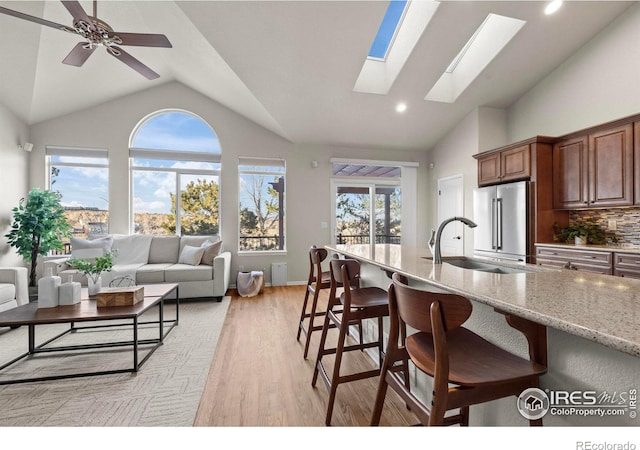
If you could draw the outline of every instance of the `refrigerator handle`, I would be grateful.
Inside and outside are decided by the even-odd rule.
[[[497,234],[497,249],[502,251],[502,221],[503,217],[502,216],[502,198],[497,198],[496,203],[497,208],[496,212],[496,216],[497,228],[496,226]]]
[[[492,198],[491,211],[491,247],[494,251],[495,250],[497,249],[496,238],[497,238],[496,233],[496,209],[497,211],[496,202],[496,198]]]

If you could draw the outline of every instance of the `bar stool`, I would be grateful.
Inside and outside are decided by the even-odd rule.
[[[325,317],[311,386],[315,386],[319,373],[329,390],[329,396],[325,424],[330,425],[337,388],[339,384],[363,379],[379,375],[383,357],[383,317],[388,316],[388,295],[385,290],[375,287],[360,288],[360,265],[357,260],[349,259],[330,260],[330,267],[331,285],[329,297],[330,302]],[[344,352],[367,349],[378,347],[379,357],[379,365],[377,369],[346,375],[340,375],[340,367]],[[360,331],[360,343],[353,345],[345,345],[349,326],[363,320],[378,318],[378,340],[366,343],[362,340],[362,327]],[[328,331],[333,326],[339,328],[339,337],[335,348],[326,348],[326,342]],[[335,354],[333,373],[330,379],[325,369],[322,360],[324,356],[330,354]],[[343,293],[336,299],[336,290],[339,285],[343,285]],[[336,309],[337,305],[342,305],[342,314]]]
[[[546,372],[546,327],[507,315],[509,324],[525,334],[529,343],[530,360],[523,359],[492,344],[471,331],[461,326],[471,316],[472,304],[468,299],[458,295],[426,292],[417,290],[402,283],[398,274],[394,274],[389,293],[390,330],[386,356],[382,367],[376,400],[370,425],[378,426],[388,386],[395,390],[424,425],[450,425],[456,423],[464,426],[468,425],[469,406],[522,393],[525,389],[539,386],[539,376]],[[397,375],[393,364],[406,358],[410,358],[419,370],[433,378],[433,397],[430,408],[410,392]],[[415,328],[417,332],[407,337],[398,345],[399,330],[406,325]],[[457,415],[445,417],[446,411],[460,409]],[[542,425],[542,419],[530,420],[530,425]]]
[[[304,352],[304,358],[307,357],[312,332],[322,330],[322,325],[315,325],[315,317],[325,315],[327,311],[317,311],[317,305],[320,290],[330,288],[331,283],[329,271],[322,271],[322,262],[327,258],[328,254],[327,250],[323,248],[317,248],[314,244],[309,251],[309,256],[310,268],[307,286],[298,325],[297,335],[296,339],[299,340],[303,331],[306,337]],[[307,312],[308,301],[311,293],[312,297],[312,304],[309,312]],[[309,324],[305,328],[305,319],[309,319]]]

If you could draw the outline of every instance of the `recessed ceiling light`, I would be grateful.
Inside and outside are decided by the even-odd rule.
[[[550,15],[556,12],[561,6],[563,2],[562,0],[552,0],[546,7],[544,11],[546,15]]]
[[[402,112],[406,111],[407,107],[406,103],[398,103],[395,108],[398,113],[402,113]]]

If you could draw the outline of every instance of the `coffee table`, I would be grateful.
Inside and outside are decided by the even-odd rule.
[[[37,308],[37,301],[0,313],[0,327],[7,326],[13,327],[28,326],[28,348],[27,352],[0,366],[0,371],[32,355],[48,352],[60,352],[89,349],[98,349],[131,346],[133,362],[131,367],[111,370],[76,372],[65,374],[5,380],[0,380],[0,385],[42,381],[131,372],[137,372],[140,368],[163,342],[168,333],[179,323],[179,302],[178,283],[144,285],[144,300],[132,306],[97,307],[95,298],[89,298],[87,288],[82,289],[82,301],[75,305],[46,308]],[[131,326],[132,331],[132,340],[97,343],[82,345],[60,346],[51,347],[47,345],[70,333],[95,328]],[[70,328],[36,346],[36,325],[68,323]],[[138,339],[139,325],[158,324],[158,337],[151,339]],[[175,318],[166,320],[164,316],[165,298],[174,291],[176,295],[175,302]],[[140,321],[141,316],[154,307],[158,307],[158,320]],[[147,354],[140,360],[139,354],[139,345],[152,344]],[[107,321],[106,324],[85,325],[98,321]]]

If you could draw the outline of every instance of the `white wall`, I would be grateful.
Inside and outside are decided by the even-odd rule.
[[[5,107],[0,104],[0,219],[0,266],[24,265],[22,258],[16,254],[15,250],[7,244],[4,235],[9,231],[12,220],[12,214],[11,209],[19,204],[19,200],[27,196],[28,192],[28,164],[29,160],[28,153],[19,149],[18,145],[28,141],[28,129],[26,124]]]
[[[510,142],[515,142],[537,135],[558,136],[620,118],[640,113],[640,4],[636,4],[627,10],[617,19],[571,57],[511,106],[508,111],[509,131]]]
[[[128,233],[130,227],[128,170],[128,141],[131,132],[139,121],[151,112],[167,108],[178,108],[193,112],[209,123],[218,135],[222,150],[221,198],[221,233],[225,249],[232,252],[232,285],[239,266],[247,270],[265,269],[266,282],[270,281],[271,262],[287,262],[289,282],[305,282],[308,274],[308,248],[312,245],[324,245],[330,242],[330,229],[321,229],[321,222],[331,223],[329,180],[331,176],[330,157],[416,161],[420,163],[419,174],[420,192],[425,193],[426,175],[424,152],[404,152],[293,144],[179,83],[173,82],[103,104],[96,107],[34,125],[31,129],[31,138],[35,145],[32,153],[30,181],[32,185],[44,187],[46,177],[44,145],[81,146],[108,148],[110,160],[110,232],[115,233]],[[237,255],[238,227],[238,185],[237,160],[238,156],[258,156],[284,158],[287,164],[287,179],[285,213],[286,221],[287,254]],[[417,210],[418,223],[424,223],[426,214],[423,206]],[[311,160],[319,161],[319,168],[311,168]],[[427,204],[422,194],[417,198],[421,205]]]

